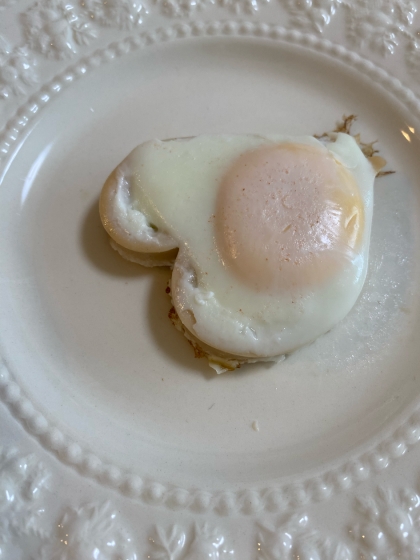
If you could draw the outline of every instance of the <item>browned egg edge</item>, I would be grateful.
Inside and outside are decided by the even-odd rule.
[[[202,342],[189,331],[182,322],[177,313],[173,305],[169,311],[168,316],[175,328],[183,334],[193,349],[195,358],[206,358],[210,366],[218,373],[223,373],[227,371],[233,371],[238,368],[247,363],[254,363],[262,361],[267,361],[274,362],[283,360],[285,357],[284,355],[272,357],[268,360],[262,357],[247,357],[225,353]],[[167,293],[169,293],[167,288]]]
[[[325,132],[320,135],[314,134],[315,138],[321,141],[325,140],[334,141],[337,133],[344,133],[353,137],[356,141],[362,152],[372,165],[378,178],[395,173],[393,170],[383,170],[387,163],[387,161],[382,157],[378,155],[379,151],[375,146],[378,140],[366,143],[362,141],[360,133],[355,134],[351,134],[351,129],[353,124],[357,119],[357,115],[352,114],[350,115],[343,115],[342,120],[337,122],[335,129],[329,132]]]

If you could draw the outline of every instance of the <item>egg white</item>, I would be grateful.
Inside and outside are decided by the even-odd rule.
[[[309,282],[307,287],[294,294],[288,292],[272,294],[254,290],[231,272],[218,248],[215,231],[216,199],[221,180],[232,163],[243,153],[262,146],[285,143],[324,146],[312,136],[292,137],[277,135],[200,136],[189,140],[150,141],[136,148],[121,165],[112,181],[126,184],[119,196],[114,195],[117,201],[113,206],[112,219],[128,232],[134,241],[128,249],[155,252],[179,249],[172,276],[172,298],[177,314],[187,329],[196,337],[211,347],[227,353],[250,358],[267,358],[283,355],[314,340],[344,318],[356,302],[366,277],[373,206],[373,187],[375,171],[353,138],[345,134],[338,134],[335,141],[324,145],[329,153],[350,172],[358,186],[364,209],[364,228],[359,248],[338,274],[315,287]]]

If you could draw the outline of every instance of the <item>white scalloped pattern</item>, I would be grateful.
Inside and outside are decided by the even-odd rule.
[[[192,529],[189,530],[175,524],[165,530],[162,526],[155,526],[154,530],[148,538],[150,547],[147,558],[153,560],[161,560],[165,559],[172,560],[235,560],[235,552],[225,541],[225,537],[218,528],[211,527],[206,522],[202,525],[195,523]]]
[[[56,511],[50,500],[60,482],[33,454],[25,455],[13,448],[0,449],[0,558],[4,560],[34,560],[139,560],[145,558],[152,560],[234,560],[238,558],[232,546],[236,539],[226,523],[222,528],[204,523],[190,523],[183,518],[168,526],[158,524],[148,530],[148,538],[140,538],[129,522],[129,518],[120,511],[116,503],[100,501],[74,504],[68,503]],[[418,559],[420,551],[420,497],[418,488],[403,487],[398,489],[378,486],[373,492],[356,497],[352,509],[352,524],[337,537],[319,529],[315,520],[304,511],[267,518],[249,526],[249,532],[255,536],[254,545],[250,550],[253,560],[385,560]]]
[[[420,410],[416,411],[394,433],[368,452],[320,475],[308,478],[302,482],[258,490],[246,490],[234,492],[210,492],[166,486],[154,481],[144,480],[135,474],[124,472],[116,466],[104,463],[97,457],[63,434],[46,420],[33,406],[3,364],[0,373],[0,395],[13,415],[22,422],[26,429],[63,462],[74,467],[82,474],[133,498],[137,498],[148,504],[165,506],[173,510],[186,509],[202,513],[211,511],[224,516],[240,513],[248,515],[263,512],[279,512],[313,502],[327,499],[335,493],[344,490],[365,479],[373,472],[377,472],[387,467],[390,461],[404,454],[408,448],[420,439]],[[385,88],[416,116],[420,119],[420,102],[413,93],[398,80],[371,62],[341,46],[319,37],[263,23],[226,21],[182,23],[129,37],[85,57],[59,74],[29,98],[9,121],[0,135],[0,164],[4,163],[8,155],[28,125],[49,101],[74,82],[99,66],[140,48],[157,43],[189,37],[236,36],[256,37],[296,44],[330,56],[357,70]]]
[[[326,536],[310,526],[308,516],[304,513],[290,515],[278,523],[271,522],[267,524],[258,523],[257,542],[257,560],[350,560],[356,557],[345,543],[338,539]]]
[[[81,49],[89,45],[101,35],[100,31],[105,27],[121,30],[133,30],[143,25],[148,18],[166,17],[188,19],[205,10],[209,13],[222,9],[227,13],[253,15],[266,12],[265,19],[270,22],[274,18],[290,28],[321,34],[328,29],[338,29],[343,41],[347,41],[355,48],[385,57],[399,52],[403,54],[408,70],[414,78],[419,79],[420,55],[419,33],[414,26],[417,9],[416,2],[411,0],[307,0],[227,0],[39,0],[29,5],[20,15],[20,27],[26,43],[13,48],[18,51],[32,52],[30,56],[37,54],[50,59],[62,59],[77,56]],[[32,86],[31,79],[33,72],[27,60],[17,65],[3,60],[3,70],[0,64],[0,80],[6,83],[6,90],[12,89],[12,95],[23,95],[27,89],[23,86]],[[0,0],[0,12],[14,5],[18,0]],[[282,15],[274,15],[279,8]],[[271,14],[266,7],[271,4]]]

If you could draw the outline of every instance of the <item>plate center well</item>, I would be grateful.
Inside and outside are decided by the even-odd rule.
[[[416,365],[419,358],[417,268],[419,245],[418,139],[414,133],[409,144],[399,132],[416,125],[393,98],[359,74],[332,60],[300,49],[261,40],[197,39],[151,47],[99,68],[66,90],[46,107],[14,155],[0,188],[2,279],[0,333],[1,350],[11,370],[31,400],[61,430],[105,460],[142,475],[182,485],[218,488],[258,484],[314,469],[338,459],[376,437],[419,398],[420,388]],[[361,299],[346,319],[318,341],[275,366],[254,365],[228,375],[214,376],[203,360],[195,360],[186,339],[172,327],[167,316],[171,303],[165,292],[169,270],[149,270],[122,260],[109,246],[97,212],[98,195],[107,175],[136,145],[148,139],[196,135],[202,133],[278,133],[302,135],[323,132],[345,113],[358,114],[357,130],[368,140],[378,138],[381,152],[397,174],[377,181],[369,274]],[[259,433],[251,427],[258,420]]]

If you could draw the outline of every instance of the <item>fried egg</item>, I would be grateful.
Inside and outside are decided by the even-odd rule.
[[[152,140],[137,147],[108,178],[101,195],[100,212],[103,224],[120,253],[127,258],[147,265],[172,264],[171,294],[175,313],[187,337],[203,349],[217,371],[243,362],[275,359],[313,341],[343,319],[354,305],[364,284],[367,270],[373,206],[373,187],[376,170],[362,152],[355,139],[348,134],[338,133],[333,141],[323,143],[311,136],[253,135],[207,135],[167,141]]]

